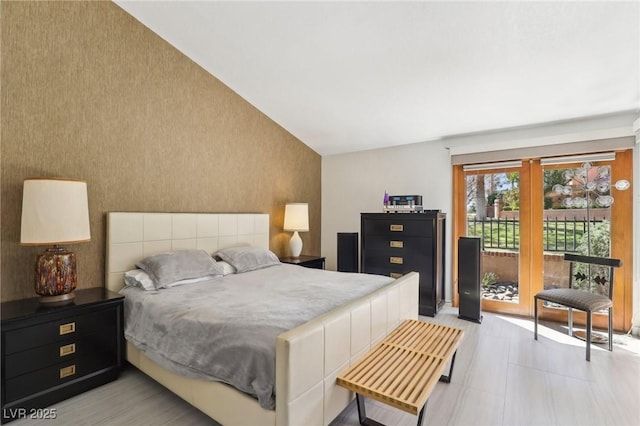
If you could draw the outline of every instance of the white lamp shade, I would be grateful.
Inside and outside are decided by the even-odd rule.
[[[309,231],[308,207],[308,203],[290,203],[285,205],[284,231]]]
[[[21,227],[21,243],[25,245],[43,245],[86,242],[90,240],[90,230],[87,191],[87,182],[64,179],[28,179],[24,181]]]

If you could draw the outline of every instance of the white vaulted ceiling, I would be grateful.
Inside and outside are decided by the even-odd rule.
[[[597,2],[450,2],[419,1],[407,2],[319,2],[117,1],[117,4],[321,155],[436,140],[449,136],[640,110],[640,2]]]

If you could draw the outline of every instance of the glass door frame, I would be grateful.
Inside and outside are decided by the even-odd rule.
[[[632,282],[633,230],[632,204],[633,198],[633,192],[631,188],[624,191],[611,191],[615,201],[611,206],[610,237],[610,257],[622,260],[622,267],[615,269],[613,292],[613,326],[616,331],[628,331],[631,326],[632,318],[632,302],[633,286]],[[615,160],[595,162],[596,166],[611,166],[611,182],[623,179],[633,181],[632,150],[617,151]],[[540,318],[558,322],[567,322],[566,310],[543,307],[542,302],[539,307]],[[593,328],[604,329],[608,327],[606,314],[595,314],[593,318]],[[540,253],[532,259],[536,262],[534,269],[543,270],[542,234],[539,241],[534,242],[540,249]],[[584,325],[586,321],[586,315],[580,311],[574,311],[573,317],[574,323]],[[533,229],[543,229],[543,217],[540,213],[534,217]],[[542,211],[544,195],[540,186],[534,198],[540,202],[540,206],[535,207]],[[536,292],[543,289],[542,275],[537,276]],[[537,182],[542,182],[543,168],[539,160],[535,160],[540,172]],[[583,163],[564,164],[562,168],[579,168]]]
[[[518,304],[482,300],[482,310],[533,317],[533,295],[543,289],[543,211],[544,207],[543,186],[543,169],[538,158],[523,160],[521,168],[485,170],[484,173],[512,171],[520,171],[520,249],[519,284],[520,300]],[[633,200],[633,189],[624,191],[617,191],[611,213],[611,257],[622,259],[623,266],[615,270],[614,293],[614,330],[627,331],[632,323],[632,304],[633,220],[632,216]],[[466,235],[466,173],[461,165],[454,165],[452,172],[453,183],[452,260],[452,298],[453,306],[458,306],[458,261],[457,254],[458,238]],[[633,182],[633,150],[616,151],[616,160],[599,164],[611,164],[612,182],[622,178]],[[567,322],[567,311],[541,307],[540,318],[561,322]],[[606,328],[606,315],[594,315],[594,328]],[[575,324],[585,324],[585,316],[577,310],[573,316]]]
[[[453,270],[452,274],[454,286],[453,293],[453,306],[458,306],[457,275],[458,266],[457,251],[457,241],[460,236],[466,236],[467,221],[466,216],[467,212],[466,201],[466,177],[478,174],[493,174],[515,172],[519,172],[519,195],[520,199],[519,228],[520,241],[518,255],[518,292],[519,298],[518,303],[481,299],[482,309],[488,311],[527,316],[533,310],[530,280],[530,263],[522,260],[530,258],[529,245],[523,245],[521,241],[531,238],[531,208],[522,208],[531,205],[531,194],[529,189],[531,185],[530,161],[522,161],[520,167],[484,169],[480,172],[473,171],[465,172],[462,166],[454,166],[453,175],[454,180],[453,185],[454,194],[453,209],[454,220],[453,225],[454,233],[452,264]]]

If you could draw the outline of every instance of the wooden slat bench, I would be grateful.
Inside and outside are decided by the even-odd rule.
[[[362,397],[368,397],[414,415],[418,415],[418,425],[422,424],[423,414],[429,396],[438,381],[449,382],[452,374],[456,352],[463,335],[463,330],[445,326],[413,320],[405,320],[379,344],[355,364],[337,377],[337,384],[356,393],[360,425],[380,425],[367,417]],[[448,375],[442,375],[448,361],[451,361]]]

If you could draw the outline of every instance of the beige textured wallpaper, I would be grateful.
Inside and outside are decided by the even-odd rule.
[[[311,232],[302,233],[305,254],[320,254],[321,157],[220,82],[111,2],[1,2],[1,138],[0,142],[1,228],[1,301],[33,296],[33,265],[36,255],[45,247],[24,247],[19,244],[23,179],[30,177],[67,177],[88,181],[92,242],[68,246],[77,253],[79,288],[103,286],[106,211],[200,212],[263,212],[271,214],[271,248],[279,255],[286,255],[289,235],[282,231],[285,202],[309,202]]]

